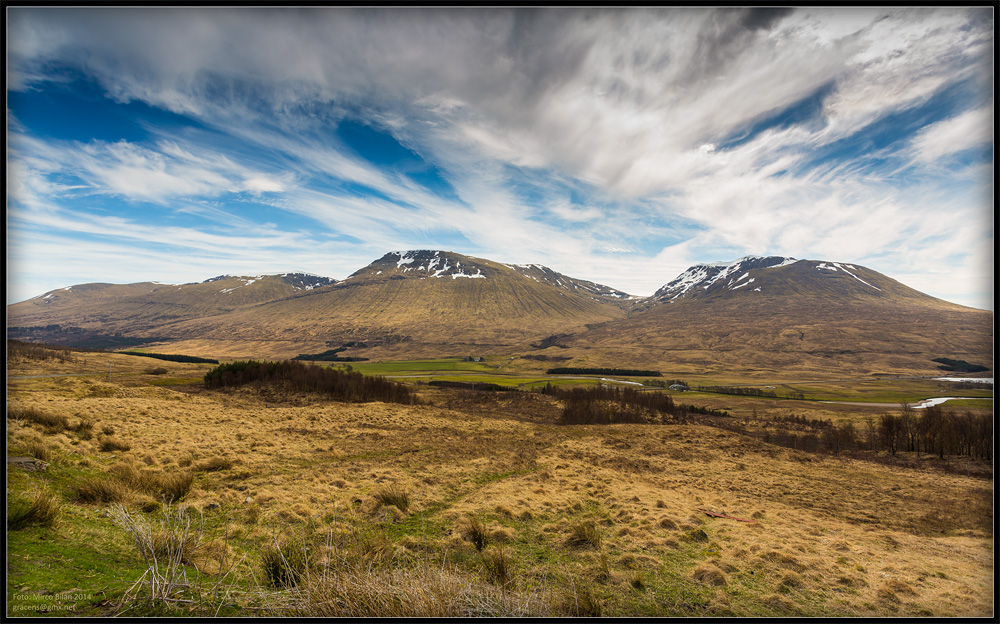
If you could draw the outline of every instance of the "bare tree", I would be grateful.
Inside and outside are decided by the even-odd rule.
[[[879,424],[879,438],[883,448],[889,451],[892,457],[894,457],[898,449],[902,431],[901,418],[891,414],[885,414],[881,416]]]

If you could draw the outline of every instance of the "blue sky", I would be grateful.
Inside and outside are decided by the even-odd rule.
[[[195,282],[225,273],[247,275],[303,271],[341,279],[389,251],[424,248],[447,250],[509,263],[537,263],[637,295],[649,295],[691,265],[763,254],[861,264],[945,300],[986,309],[993,308],[993,8],[607,9],[359,9],[7,8],[7,268],[8,304],[81,282]]]

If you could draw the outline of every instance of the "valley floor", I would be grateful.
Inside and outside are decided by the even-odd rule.
[[[180,605],[229,615],[434,615],[436,607],[416,605],[409,613],[362,605],[405,605],[420,574],[435,574],[434,588],[458,581],[490,609],[445,614],[660,616],[993,616],[993,481],[794,451],[704,425],[558,425],[555,399],[537,394],[424,390],[425,405],[348,404],[248,390],[212,392],[167,381],[198,380],[207,366],[167,363],[169,376],[145,375],[27,378],[23,376],[72,372],[72,364],[25,362],[8,370],[8,455],[44,455],[47,470],[31,472],[8,466],[8,498],[46,491],[63,510],[53,526],[8,531],[8,616],[33,614],[48,603],[61,615],[169,614]],[[194,475],[181,504],[196,513],[206,527],[200,545],[184,559],[206,586],[229,588],[224,600],[183,594],[185,601],[140,611],[135,583],[148,568],[115,518],[114,503],[81,500],[81,485],[128,471],[152,475]],[[289,536],[313,546],[311,566],[328,571],[331,551],[367,557],[350,581],[380,570],[379,581],[360,588],[339,576],[335,592],[318,580],[300,581],[301,592],[268,585],[265,550],[269,542],[292,548]],[[134,517],[154,517],[154,496],[140,489],[124,492],[118,502]],[[160,365],[138,358],[90,354],[79,358],[113,358],[118,372]],[[15,415],[40,413],[65,418],[62,426]],[[377,603],[374,595],[396,591],[396,602]],[[456,597],[441,589],[439,604]]]

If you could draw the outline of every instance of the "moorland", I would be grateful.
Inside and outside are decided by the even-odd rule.
[[[387,379],[406,388],[392,401],[333,395],[280,380],[213,386],[204,380],[219,364],[8,343],[7,434],[8,460],[7,615],[378,616],[676,616],[989,617],[993,615],[992,385],[958,387],[925,375],[818,375],[809,369],[753,372],[659,367],[660,376],[548,374],[563,362],[531,352],[352,362],[316,362],[316,368]],[[968,396],[925,411],[908,406],[926,398]],[[606,392],[589,403],[571,392]],[[657,396],[659,403],[629,403],[634,396]]]

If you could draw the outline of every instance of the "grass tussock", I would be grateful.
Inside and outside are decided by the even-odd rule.
[[[272,540],[264,546],[261,552],[261,564],[264,577],[270,586],[277,588],[288,588],[297,586],[306,573],[307,569],[310,565],[309,546],[305,541],[298,539],[293,540],[272,538]]]
[[[585,520],[570,525],[570,533],[566,541],[571,547],[580,548],[586,548],[588,547],[600,549],[603,541],[603,536],[601,528],[594,520]]]
[[[231,469],[234,464],[233,460],[226,457],[216,456],[199,463],[195,466],[195,470],[199,472],[213,472]]]
[[[46,491],[39,491],[30,498],[20,495],[8,495],[6,523],[7,530],[20,530],[31,526],[48,527],[54,526],[61,511],[60,503],[50,494]]]
[[[373,535],[382,533],[356,529],[339,534],[327,533],[322,565],[299,581],[296,602],[289,612],[306,617],[375,617],[388,618],[421,617],[539,617],[567,614],[548,597],[538,592],[519,592],[514,589],[515,567],[513,555],[505,548],[491,549],[483,553],[481,561],[489,583],[481,583],[448,559],[437,565],[425,561],[412,564],[390,558],[371,559],[364,551]]]
[[[11,420],[37,424],[43,427],[47,433],[57,433],[69,428],[69,422],[67,417],[62,415],[50,413],[34,407],[15,407],[7,406],[7,419]]]
[[[79,421],[72,429],[79,435],[81,439],[88,440],[92,439],[94,434],[93,433],[95,426],[94,420],[83,416]]]
[[[410,505],[410,494],[406,489],[400,486],[394,484],[379,489],[374,493],[375,498],[381,505],[388,506],[395,506],[401,511],[405,513],[408,509]]]
[[[692,576],[699,583],[715,586],[723,586],[727,584],[726,576],[724,572],[716,566],[709,564],[704,564],[699,566],[693,571]]]
[[[74,487],[76,498],[82,502],[93,503],[120,503],[129,499],[133,493],[143,493],[169,503],[182,500],[190,490],[194,482],[194,473],[188,472],[160,473],[150,469],[140,469],[129,463],[121,463],[111,466],[106,474],[81,479]]]
[[[486,547],[490,540],[490,532],[484,523],[478,517],[470,516],[464,519],[459,528],[459,532],[462,538],[472,543],[477,551],[483,551]]]
[[[488,578],[492,583],[505,588],[510,586],[514,583],[516,575],[516,562],[510,550],[501,545],[494,548],[480,551],[480,555],[484,569]]]
[[[337,571],[320,577],[303,590],[304,601],[296,608],[297,613],[313,617],[370,617],[393,618],[417,617],[542,617],[554,615],[555,611],[545,600],[536,594],[505,591],[501,588],[477,583],[450,567],[423,566],[415,569],[369,569],[348,573]]]
[[[574,617],[601,617],[604,611],[601,601],[589,587],[580,583],[574,582],[571,589],[567,591],[562,600],[559,608],[567,615]]]
[[[109,475],[100,475],[81,479],[71,487],[77,501],[84,503],[120,503],[126,501],[131,496],[132,490],[126,485]]]
[[[33,440],[27,444],[27,451],[28,455],[45,462],[50,462],[52,458],[52,447],[44,441],[38,440]]]
[[[131,450],[131,445],[127,442],[116,437],[109,436],[101,440],[99,446],[99,451],[104,452],[127,451]]]

